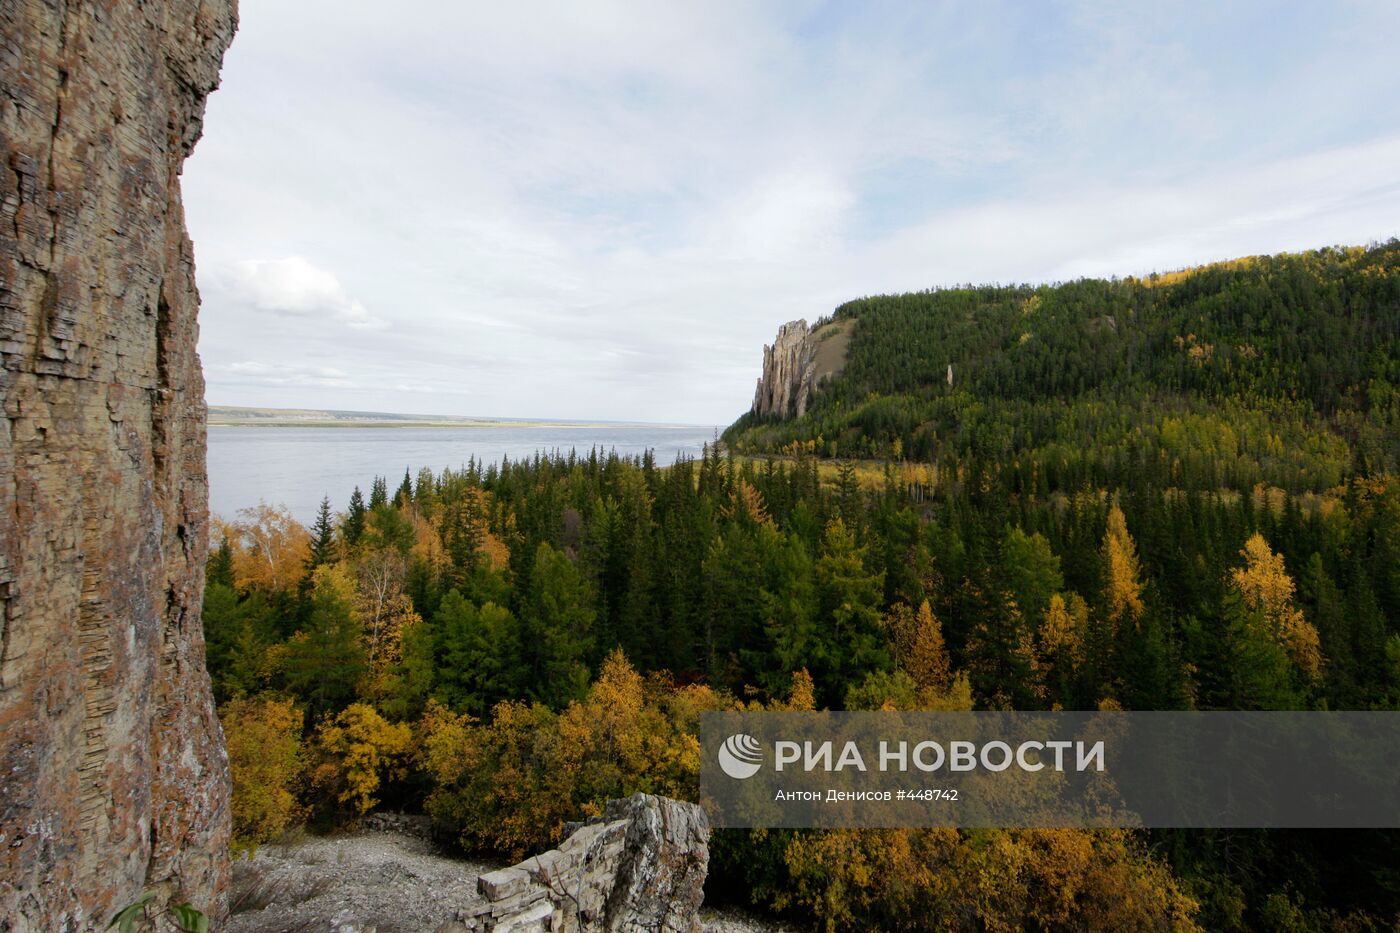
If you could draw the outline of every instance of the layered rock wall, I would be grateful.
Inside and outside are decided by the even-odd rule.
[[[203,383],[196,348],[198,300],[180,196],[179,169],[201,132],[203,108],[236,25],[235,0],[0,0],[0,521],[0,931],[72,931],[104,928],[113,911],[149,889],[220,916],[227,878],[228,774],[204,663],[200,615],[207,533]]]
[[[627,799],[608,801],[603,815],[578,826],[559,848],[479,877],[479,890],[488,902],[465,915],[462,923],[443,926],[442,930],[512,933],[599,931],[626,931],[630,933],[689,933],[700,930],[698,916],[708,864],[708,821],[697,805],[640,793]]]
[[[751,412],[759,417],[784,419],[802,417],[823,382],[840,372],[845,363],[846,349],[852,322],[830,323],[809,329],[804,319],[782,324],[773,345],[764,345],[762,374],[758,380]]]
[[[804,414],[810,394],[815,361],[815,349],[805,320],[801,319],[781,325],[773,345],[764,345],[762,374],[758,380],[752,410],[754,414],[765,417],[788,418]]]

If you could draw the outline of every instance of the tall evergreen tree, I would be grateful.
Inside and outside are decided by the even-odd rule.
[[[221,539],[219,546],[210,557],[207,565],[206,576],[207,583],[221,585],[232,589],[235,584],[232,546],[226,533]]]
[[[308,571],[313,571],[318,567],[331,561],[335,556],[335,541],[329,497],[323,496],[316,520],[312,527],[310,552],[307,563]]]
[[[355,618],[351,602],[352,584],[325,572],[335,568],[323,568],[318,574],[312,597],[312,606],[307,625],[286,643],[283,667],[286,686],[305,703],[309,717],[314,721],[338,711],[355,699],[357,686],[367,666],[359,625]]]
[[[594,598],[586,579],[566,555],[546,543],[541,543],[535,552],[524,625],[525,649],[530,678],[525,690],[543,703],[559,706],[581,695],[587,684],[589,673],[586,660],[592,652],[595,620]]]
[[[434,620],[438,677],[434,695],[454,709],[485,717],[496,702],[516,697],[521,685],[521,661],[518,623],[508,610],[489,602],[477,608],[454,588],[444,595]]]
[[[352,548],[357,545],[364,531],[367,511],[361,489],[357,485],[351,495],[344,522],[341,527],[342,536],[346,544]]]
[[[413,484],[411,475],[409,469],[406,467],[403,479],[394,496],[393,505],[397,508],[402,508],[413,503]]]

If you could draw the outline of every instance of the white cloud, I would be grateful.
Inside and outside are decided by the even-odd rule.
[[[836,172],[816,167],[792,166],[761,178],[738,196],[717,206],[713,213],[705,217],[701,240],[705,248],[727,258],[774,262],[836,248],[842,235],[843,222],[855,199],[844,178]]]
[[[211,378],[216,378],[229,384],[256,387],[311,387],[340,389],[353,387],[346,371],[333,367],[308,366],[296,364],[275,364],[260,360],[244,360],[211,367]]]
[[[888,276],[886,290],[916,288],[931,278],[946,285],[961,281],[1056,281],[1079,277],[1142,274],[1243,255],[1360,243],[1400,233],[1400,182],[1395,181],[1394,166],[1400,163],[1399,137],[1292,158],[1135,185],[1088,184],[1050,196],[984,203],[942,214],[872,246],[861,259],[868,269]]]
[[[353,328],[380,329],[388,326],[387,322],[370,314],[362,303],[348,295],[336,275],[298,256],[274,260],[241,260],[215,274],[215,285],[226,290],[235,301],[243,302],[259,311],[299,316],[320,316],[333,318]]]
[[[976,5],[748,3],[457,4],[404,0],[391,16],[370,0],[242,0],[240,29],[184,182],[203,295],[201,350],[214,403],[720,423],[739,415],[751,397],[762,345],[786,319],[818,317],[852,296],[974,281],[1026,281],[1145,272],[1236,255],[1379,239],[1400,233],[1393,165],[1400,163],[1400,79],[1390,46],[1400,14],[1395,4],[1273,7],[1173,2],[1123,15],[1103,4],[1028,5],[999,0]],[[257,361],[291,376],[232,368]]]

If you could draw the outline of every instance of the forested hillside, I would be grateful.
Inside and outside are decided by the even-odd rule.
[[[307,530],[273,507],[250,510],[220,530],[204,612],[210,666],[230,743],[239,844],[255,845],[304,820],[326,827],[382,805],[426,809],[468,848],[519,855],[556,837],[563,823],[613,797],[640,790],[694,797],[700,711],[751,706],[778,709],[1400,709],[1400,486],[1396,478],[1400,341],[1400,244],[1382,247],[1243,261],[1146,281],[1082,282],[1056,287],[958,290],[853,302],[836,313],[856,320],[845,376],[827,385],[803,420],[735,425],[729,451],[667,466],[597,453],[406,474],[396,490],[382,479]],[[712,898],[728,892],[832,929],[1391,929],[1400,915],[1395,832],[888,830],[717,834]]]
[[[855,321],[844,374],[822,389],[805,417],[784,423],[742,417],[725,437],[741,452],[778,452],[804,444],[824,456],[909,459],[957,466],[971,459],[1001,466],[1007,488],[1028,494],[1146,481],[1158,486],[1247,489],[1260,482],[1297,492],[1332,488],[1353,471],[1394,471],[1400,408],[1400,241],[1382,245],[1237,260],[1143,279],[1083,280],[1055,286],[959,288],[855,300],[836,309],[835,319]]]

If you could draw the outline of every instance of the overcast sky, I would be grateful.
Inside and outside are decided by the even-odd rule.
[[[211,404],[726,424],[749,406],[763,346],[786,320],[818,317],[851,297],[969,282],[1043,282],[1089,275],[1139,274],[1238,255],[1382,240],[1400,234],[1400,4],[1393,2],[1145,3],[936,3],[440,0],[241,0],[241,24],[183,184],[203,300],[201,345]]]

